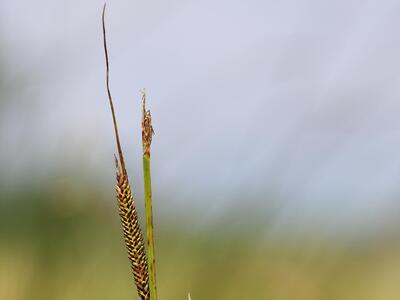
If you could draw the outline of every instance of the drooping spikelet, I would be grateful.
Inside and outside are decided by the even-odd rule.
[[[150,299],[149,282],[148,267],[146,255],[143,238],[139,224],[135,204],[129,183],[128,176],[123,172],[121,173],[118,163],[118,161],[115,157],[116,165],[116,177],[117,181],[116,188],[116,192],[118,201],[119,211],[126,246],[133,273],[136,286],[140,297],[144,300]]]

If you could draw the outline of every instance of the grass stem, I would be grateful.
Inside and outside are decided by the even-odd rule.
[[[144,191],[145,201],[146,224],[147,244],[148,269],[149,273],[149,278],[150,300],[157,300],[156,281],[155,251],[154,238],[153,222],[152,199],[151,176],[150,148],[152,139],[154,132],[151,123],[151,116],[150,111],[146,110],[146,96],[143,91],[142,98],[142,134],[143,156]]]

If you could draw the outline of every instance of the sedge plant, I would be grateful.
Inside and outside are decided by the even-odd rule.
[[[109,85],[109,62],[106,38],[105,21],[105,14],[106,4],[104,4],[102,15],[103,43],[106,63],[106,88],[112,117],[118,154],[118,159],[115,155],[116,173],[116,192],[120,217],[124,239],[132,269],[134,280],[140,300],[157,300],[156,287],[153,223],[151,181],[150,164],[150,149],[152,138],[154,132],[151,123],[151,116],[150,111],[146,110],[145,103],[145,94],[142,95],[142,134],[144,187],[146,219],[147,247],[147,253],[146,253],[144,240],[138,219],[136,207],[128,177],[121,145],[119,137],[118,127],[112,98]]]

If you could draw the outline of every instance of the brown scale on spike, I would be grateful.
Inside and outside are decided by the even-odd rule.
[[[119,208],[119,213],[125,240],[126,247],[128,252],[128,256],[130,260],[133,273],[138,292],[141,299],[147,300],[150,299],[148,267],[143,238],[139,224],[135,204],[129,183],[128,177],[121,172],[119,167],[117,158],[115,158],[116,164],[116,177],[117,179],[116,190]]]
[[[106,85],[113,121],[120,165],[119,164],[117,157],[115,157],[116,169],[116,193],[118,201],[119,213],[129,260],[130,260],[136,286],[141,300],[150,300],[149,280],[147,260],[143,236],[139,224],[136,209],[129,182],[119,138],[118,129],[109,84],[109,64],[106,40],[106,35],[104,18],[106,5],[104,5],[102,17],[104,47],[106,63]]]

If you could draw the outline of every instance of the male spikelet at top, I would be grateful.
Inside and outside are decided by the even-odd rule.
[[[137,290],[141,300],[150,300],[150,298],[148,267],[143,238],[139,224],[136,209],[129,182],[119,138],[118,129],[109,84],[109,64],[106,40],[106,35],[104,18],[105,14],[105,5],[104,5],[102,17],[104,47],[106,63],[106,82],[107,90],[113,121],[119,160],[115,156],[116,170],[116,192],[118,201],[120,220],[121,220],[125,243],[128,253],[128,257],[131,263],[131,265]]]

